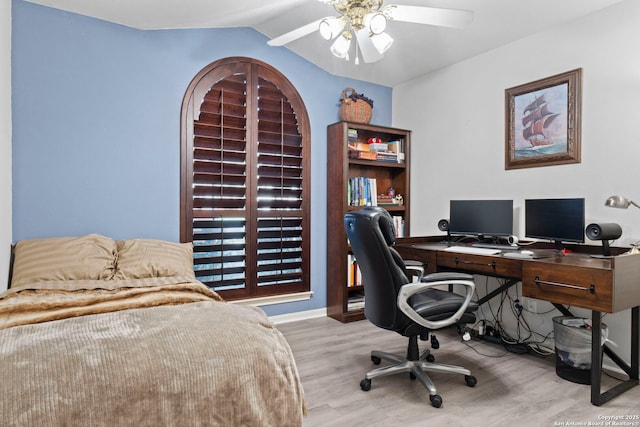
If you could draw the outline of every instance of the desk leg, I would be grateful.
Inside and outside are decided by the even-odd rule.
[[[626,363],[606,345],[604,345],[604,352],[621,368],[629,375],[629,379],[613,387],[604,393],[601,393],[602,355],[600,350],[601,336],[601,312],[592,311],[592,328],[591,387],[591,404],[599,406],[605,403],[639,384],[640,338],[639,339],[640,325],[640,310],[637,306],[632,308],[631,331],[631,367]]]
[[[630,378],[636,382],[636,385],[639,381],[640,349],[640,307],[636,306],[637,307],[632,308],[632,321],[631,334],[632,332],[631,341],[631,367]]]
[[[601,338],[601,313],[597,311],[592,311],[592,338],[591,361],[591,403],[599,407],[601,403],[601,387],[602,365]]]

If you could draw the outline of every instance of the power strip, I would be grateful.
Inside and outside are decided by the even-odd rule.
[[[478,338],[479,338],[489,342],[496,344],[502,344],[502,340],[501,337],[497,336],[487,335],[478,336]]]

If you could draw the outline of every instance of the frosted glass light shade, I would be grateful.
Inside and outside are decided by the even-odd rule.
[[[387,23],[386,17],[381,13],[373,14],[369,20],[368,26],[371,33],[375,35],[381,34],[385,31]]]
[[[345,58],[348,53],[350,47],[351,39],[347,37],[343,34],[335,40],[330,49],[333,55],[339,58]]]
[[[344,20],[339,18],[331,17],[333,18],[326,18],[321,21],[319,25],[319,31],[322,37],[326,40],[330,40],[338,36],[342,31],[344,27]]]
[[[370,37],[373,44],[378,52],[382,54],[390,48],[394,41],[392,37],[387,34],[383,32],[383,33],[379,34],[375,34]]]

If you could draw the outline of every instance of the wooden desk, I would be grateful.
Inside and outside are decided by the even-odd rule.
[[[422,261],[425,265],[425,273],[453,270],[507,279],[506,283],[477,302],[483,303],[517,283],[522,282],[522,296],[551,302],[564,315],[571,316],[564,304],[592,310],[591,395],[591,403],[599,406],[631,388],[639,384],[640,338],[640,254],[622,255],[627,248],[611,248],[613,257],[605,258],[592,257],[602,252],[600,247],[585,245],[565,245],[571,252],[564,255],[555,253],[550,258],[530,259],[505,258],[501,255],[479,255],[442,251],[447,247],[444,236],[399,239],[395,247],[404,258]],[[631,362],[630,366],[607,345],[603,346],[604,351],[630,378],[602,393],[601,388],[602,363],[601,342],[601,314],[617,312],[631,308]],[[533,249],[546,249],[543,245],[537,244]]]

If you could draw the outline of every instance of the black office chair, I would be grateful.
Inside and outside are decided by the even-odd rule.
[[[382,359],[392,362],[390,366],[381,367],[368,372],[360,384],[362,390],[370,391],[372,378],[408,371],[411,379],[417,378],[429,391],[431,404],[435,407],[442,406],[442,399],[425,371],[432,371],[463,374],[467,385],[473,388],[477,381],[467,368],[434,363],[434,358],[428,349],[420,355],[418,345],[418,337],[426,341],[431,334],[433,348],[439,347],[431,331],[454,325],[460,326],[469,323],[474,323],[477,304],[471,301],[475,286],[471,275],[459,273],[434,273],[420,277],[420,282],[410,282],[404,261],[392,246],[395,242],[395,232],[392,218],[387,211],[379,207],[367,207],[345,214],[344,223],[351,248],[362,274],[365,291],[365,314],[368,320],[378,327],[396,332],[409,338],[409,342],[406,357],[379,351],[371,351],[371,360],[376,364],[380,364]],[[464,296],[434,287],[454,285],[454,289],[464,288]]]

